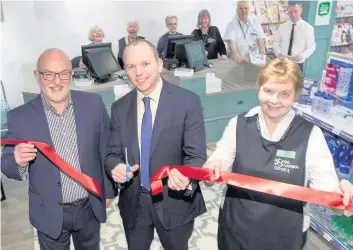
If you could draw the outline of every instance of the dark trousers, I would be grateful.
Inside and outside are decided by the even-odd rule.
[[[101,247],[99,246],[100,240],[100,222],[96,218],[93,212],[89,203],[88,198],[69,204],[63,204],[63,226],[61,234],[58,239],[53,239],[47,235],[43,233],[38,231],[38,238],[41,250],[70,250],[70,238],[72,235],[75,250],[97,250]]]
[[[188,250],[188,242],[193,230],[194,222],[189,223],[185,225],[168,231],[163,228],[156,213],[152,200],[151,194],[146,190],[142,187],[142,192],[140,198],[140,206],[138,212],[135,225],[132,229],[128,229],[124,226],[126,236],[129,250],[149,250],[151,244],[154,237],[154,228],[155,228],[159,237],[161,244],[165,250]]]

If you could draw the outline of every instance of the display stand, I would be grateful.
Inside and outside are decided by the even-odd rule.
[[[287,12],[287,1],[279,1],[281,0],[273,1],[267,1],[253,1],[252,4],[251,13],[256,15],[259,19],[262,27],[265,34],[265,44],[266,56],[269,60],[275,58],[275,55],[273,51],[273,40],[275,36],[280,24],[285,23],[289,18]]]
[[[331,44],[331,52],[335,52],[343,54],[348,54],[353,56],[353,1],[337,1],[336,11],[337,15],[335,18],[335,23],[333,29]]]
[[[353,249],[353,219],[343,216],[334,215],[331,210],[321,206],[311,205],[311,227],[328,241],[334,248],[341,250],[346,250]],[[300,105],[295,105],[294,110],[300,115],[317,126],[321,127],[326,135],[330,136],[334,134],[348,143],[353,144],[353,127],[352,123],[344,124],[346,123],[338,123],[337,120],[311,113],[311,108]],[[334,53],[328,53],[328,63],[331,58],[347,62],[351,61],[353,64],[353,58],[345,55]],[[353,175],[353,171],[351,171],[350,175]]]

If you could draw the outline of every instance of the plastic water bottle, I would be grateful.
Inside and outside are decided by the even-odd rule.
[[[349,178],[350,168],[345,167],[341,167],[338,169],[338,173],[337,174],[339,179],[342,180],[340,179],[344,179],[348,180]]]
[[[312,107],[311,110],[313,114],[316,114],[321,113],[320,107],[322,104],[322,92],[320,91],[316,91],[313,97],[312,103]]]
[[[321,101],[321,105],[320,107],[321,111],[320,113],[324,116],[329,116],[331,111],[331,108],[333,104],[333,99],[332,95],[325,93],[323,93]]]

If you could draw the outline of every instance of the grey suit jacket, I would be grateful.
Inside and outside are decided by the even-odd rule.
[[[89,198],[90,204],[95,215],[100,222],[106,222],[106,211],[105,198],[113,198],[117,195],[113,183],[104,170],[103,164],[106,157],[109,133],[109,117],[102,100],[99,95],[87,92],[71,91],[72,102],[74,106],[79,159],[82,172],[98,181],[103,192],[103,199],[98,198],[90,193]],[[29,214],[32,225],[40,231],[48,235],[53,238],[57,238],[61,233],[63,221],[62,193],[61,180],[59,169],[50,162],[45,156],[38,152],[36,158],[29,166]],[[34,140],[47,143],[53,147],[41,97],[39,96],[31,101],[13,110],[8,113],[8,139],[14,139]],[[13,154],[14,146],[6,146],[3,150],[1,162],[2,171],[7,177],[18,180],[22,180]]]
[[[206,152],[205,131],[202,108],[199,96],[190,91],[164,81],[155,119],[152,137],[150,161],[150,177],[163,165],[202,166],[207,158]],[[112,107],[111,130],[108,154],[105,164],[108,174],[119,163],[125,163],[124,154],[124,148],[127,147],[129,163],[132,165],[140,163],[137,127],[137,91],[133,90],[125,96],[114,103]],[[198,182],[194,181],[191,195],[186,196],[183,191],[168,190],[167,184],[164,188],[164,193],[158,197],[154,197],[156,211],[163,227],[167,230],[186,224],[202,213],[206,212],[204,201]],[[126,228],[132,228],[135,223],[141,188],[140,174],[138,170],[135,177],[120,190],[119,207]]]

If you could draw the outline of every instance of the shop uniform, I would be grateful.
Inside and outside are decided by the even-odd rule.
[[[203,34],[201,29],[196,29],[192,32],[193,36],[194,34],[195,40],[202,40],[204,44],[205,48],[207,52],[207,58],[210,59],[217,59],[218,57],[218,53],[221,57],[221,55],[226,55],[226,48],[223,40],[217,27],[215,26],[210,26],[207,34]]]
[[[221,140],[217,144],[217,148],[209,160],[222,160],[224,168],[231,167],[232,172],[303,186],[310,185],[311,187],[327,191],[333,191],[339,184],[333,165],[333,161],[321,130],[304,119],[291,111],[283,118],[272,136],[268,135],[267,130],[260,107],[256,107],[245,115],[241,115],[232,119],[227,127]],[[304,240],[303,233],[309,228],[310,222],[304,214],[308,215],[307,206],[301,202],[230,186],[226,188],[220,211],[219,218],[218,245],[221,250],[230,249],[235,250],[239,249],[256,250],[260,249],[283,250],[301,250]]]
[[[276,35],[274,37],[273,46],[274,52],[278,57],[280,53],[281,54],[286,56],[290,56],[294,57],[300,55],[303,59],[297,63],[302,67],[303,63],[313,54],[316,49],[316,45],[314,33],[314,28],[308,23],[301,19],[295,23],[290,20],[283,24],[281,24]]]
[[[245,23],[239,19],[239,18],[236,14],[232,21],[229,22],[226,28],[224,39],[226,41],[231,41],[229,40],[235,41],[236,45],[237,53],[241,56],[247,61],[250,61],[249,53],[253,53],[258,54],[259,50],[257,43],[258,39],[264,39],[265,37],[264,33],[261,26],[259,19],[255,16],[249,16],[247,22]]]

